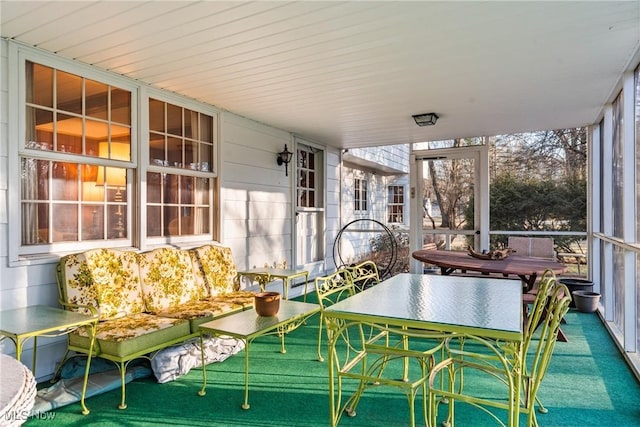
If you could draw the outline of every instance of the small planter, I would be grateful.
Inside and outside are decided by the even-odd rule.
[[[255,310],[259,316],[274,316],[278,313],[280,302],[280,292],[262,292],[255,295]]]
[[[430,266],[428,267],[424,267],[423,270],[423,274],[438,274],[439,269],[435,266]]]
[[[595,292],[581,290],[577,290],[572,293],[575,304],[577,309],[582,312],[589,313],[595,312],[597,309],[601,295]]]
[[[559,280],[560,283],[566,285],[572,295],[574,291],[591,291],[593,287],[593,282],[588,280],[575,278],[564,278]],[[573,298],[569,306],[573,308],[577,307]]]

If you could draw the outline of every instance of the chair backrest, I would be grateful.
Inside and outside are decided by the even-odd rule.
[[[374,262],[370,260],[367,260],[357,264],[346,268],[351,273],[354,286],[356,291],[361,291],[380,282],[380,278],[378,268]]]
[[[556,260],[556,253],[554,247],[554,242],[552,238],[540,237],[529,237],[509,236],[508,241],[508,247],[516,251],[514,255],[535,257]]]
[[[60,302],[68,309],[86,314],[91,314],[90,310],[83,307],[90,306],[98,310],[100,321],[140,313],[146,310],[140,279],[138,256],[134,251],[123,251],[115,249],[101,248],[64,256],[59,262],[56,271],[59,290]],[[73,307],[69,305],[77,305],[82,307]]]
[[[334,304],[339,301],[355,294],[355,289],[351,273],[345,269],[341,269],[331,274],[315,278],[315,286],[318,302],[322,309]]]
[[[525,407],[532,411],[537,392],[545,375],[551,359],[556,342],[562,319],[568,310],[571,299],[570,292],[566,286],[557,282],[554,273],[547,271],[542,277],[534,304],[524,341],[525,366],[524,377],[527,382],[525,401]],[[537,339],[533,340],[534,334]]]

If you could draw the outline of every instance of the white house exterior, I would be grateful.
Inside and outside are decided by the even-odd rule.
[[[407,230],[409,223],[409,144],[362,149],[351,149],[343,152],[342,189],[341,217],[343,230],[334,246],[332,251],[338,265],[349,264],[364,259],[371,248],[370,241],[377,236],[386,235],[387,231],[383,228]]]

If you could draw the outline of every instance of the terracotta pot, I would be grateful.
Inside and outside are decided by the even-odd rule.
[[[279,309],[280,301],[280,292],[262,292],[255,295],[255,310],[259,316],[273,316],[277,314]]]

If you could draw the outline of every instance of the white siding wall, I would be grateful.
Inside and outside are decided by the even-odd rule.
[[[406,144],[399,145],[387,146],[372,148],[363,148],[349,149],[349,154],[355,157],[357,157],[385,166],[401,171],[408,174],[409,172],[409,163],[410,145]]]
[[[327,273],[334,271],[337,263],[339,266],[339,260],[334,262],[333,253],[333,244],[337,234],[341,227],[341,211],[340,207],[341,199],[341,191],[345,190],[344,184],[341,178],[342,170],[339,152],[335,150],[328,149],[326,153],[327,161],[326,198],[325,215],[326,213],[326,242],[325,246],[326,260],[325,265]]]
[[[238,270],[282,263],[285,259],[290,267],[292,262],[292,201],[290,196],[293,164],[289,164],[289,176],[285,176],[284,166],[278,166],[276,162],[277,153],[283,150],[285,144],[291,145],[291,134],[240,117],[225,111],[222,115],[221,188],[222,242],[231,248]]]

